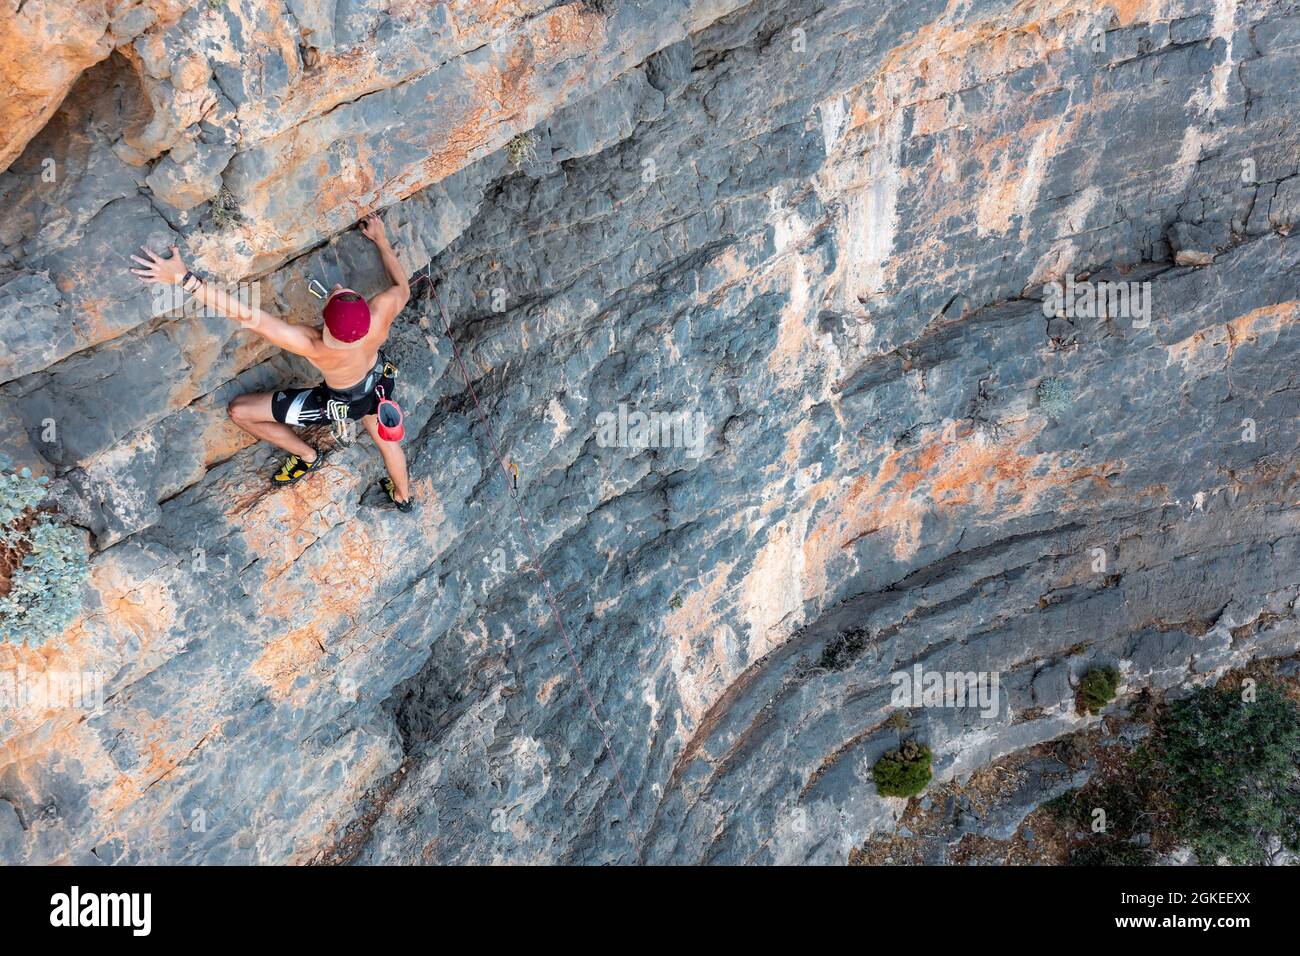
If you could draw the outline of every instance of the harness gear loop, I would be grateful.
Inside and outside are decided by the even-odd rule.
[[[349,404],[333,399],[329,399],[326,406],[326,416],[332,421],[332,432],[335,438],[340,444],[345,446],[353,444],[355,440],[355,423],[348,418]]]

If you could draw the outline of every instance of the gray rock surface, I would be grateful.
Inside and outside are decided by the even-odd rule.
[[[1284,0],[1144,2],[1088,8],[1069,3],[814,0],[619,4],[608,18],[577,4],[428,5],[396,18],[382,2],[229,4],[123,30],[131,40],[90,67],[0,180],[0,436],[5,452],[51,473],[60,508],[95,536],[86,612],[54,650],[0,646],[0,675],[87,671],[104,677],[104,707],[0,707],[0,860],[12,862],[306,862],[329,852],[382,791],[382,808],[359,841],[357,862],[836,862],[895,814],[871,783],[871,763],[899,739],[890,726],[894,671],[996,674],[995,708],[913,707],[910,733],[932,746],[940,781],[1085,725],[1072,706],[1074,680],[1094,663],[1118,666],[1124,695],[1203,682],[1253,658],[1294,654],[1300,570],[1296,419],[1300,14]],[[306,371],[220,318],[171,316],[125,270],[127,249],[173,245],[219,278],[258,280],[263,306],[315,322],[306,276],[372,293],[384,281],[377,256],[348,224],[379,206],[408,266],[433,275],[397,326],[393,341],[419,507],[410,517],[367,507],[380,462],[364,441],[306,483],[271,493],[272,456],[224,420],[231,395],[306,380]],[[702,415],[699,447],[610,446],[598,423],[621,408]],[[1137,283],[1149,308],[1043,312],[1045,282]],[[452,353],[455,339],[496,439],[517,465],[526,535]],[[612,747],[606,750],[532,564],[531,534]],[[1067,383],[1073,401],[1049,415],[1036,397],[1044,377]],[[225,187],[236,218],[216,224],[212,200]],[[508,145],[530,130],[526,156]]]

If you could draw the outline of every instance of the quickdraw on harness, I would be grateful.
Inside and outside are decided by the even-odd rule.
[[[331,397],[326,400],[325,415],[332,424],[332,434],[339,444],[346,447],[354,443],[356,439],[355,421],[350,415],[352,405],[372,395],[378,400],[374,414],[378,417],[377,433],[380,439],[390,442],[400,442],[404,436],[404,415],[399,405],[388,397],[382,383],[383,379],[394,379],[398,373],[397,366],[384,358],[382,367],[377,363],[361,384],[353,389],[336,391],[332,394],[340,397]]]
[[[335,439],[340,445],[346,447],[352,445],[355,441],[355,423],[348,417],[350,404],[330,398],[326,405],[326,416],[332,423],[332,432]]]

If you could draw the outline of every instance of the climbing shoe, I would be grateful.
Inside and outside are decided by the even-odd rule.
[[[311,472],[316,470],[321,466],[326,454],[318,449],[316,459],[310,463],[303,461],[298,455],[291,455],[286,459],[281,468],[272,478],[273,483],[277,485],[287,485],[295,483]]]
[[[395,495],[395,487],[391,478],[384,478],[379,483],[379,487],[384,493],[385,497],[379,500],[385,506],[391,506],[404,513],[409,513],[413,508],[413,499],[409,498],[405,501],[398,501]]]

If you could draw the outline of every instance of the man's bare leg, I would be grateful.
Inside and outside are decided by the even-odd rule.
[[[378,422],[377,415],[368,415],[361,421],[378,447],[388,473],[393,482],[396,500],[404,502],[410,499],[408,474],[405,456],[400,443],[383,441],[378,434]]]
[[[236,425],[247,433],[261,440],[269,442],[309,463],[316,461],[317,451],[301,439],[291,427],[275,421],[272,414],[272,392],[242,394],[230,402],[228,409],[229,416]]]

